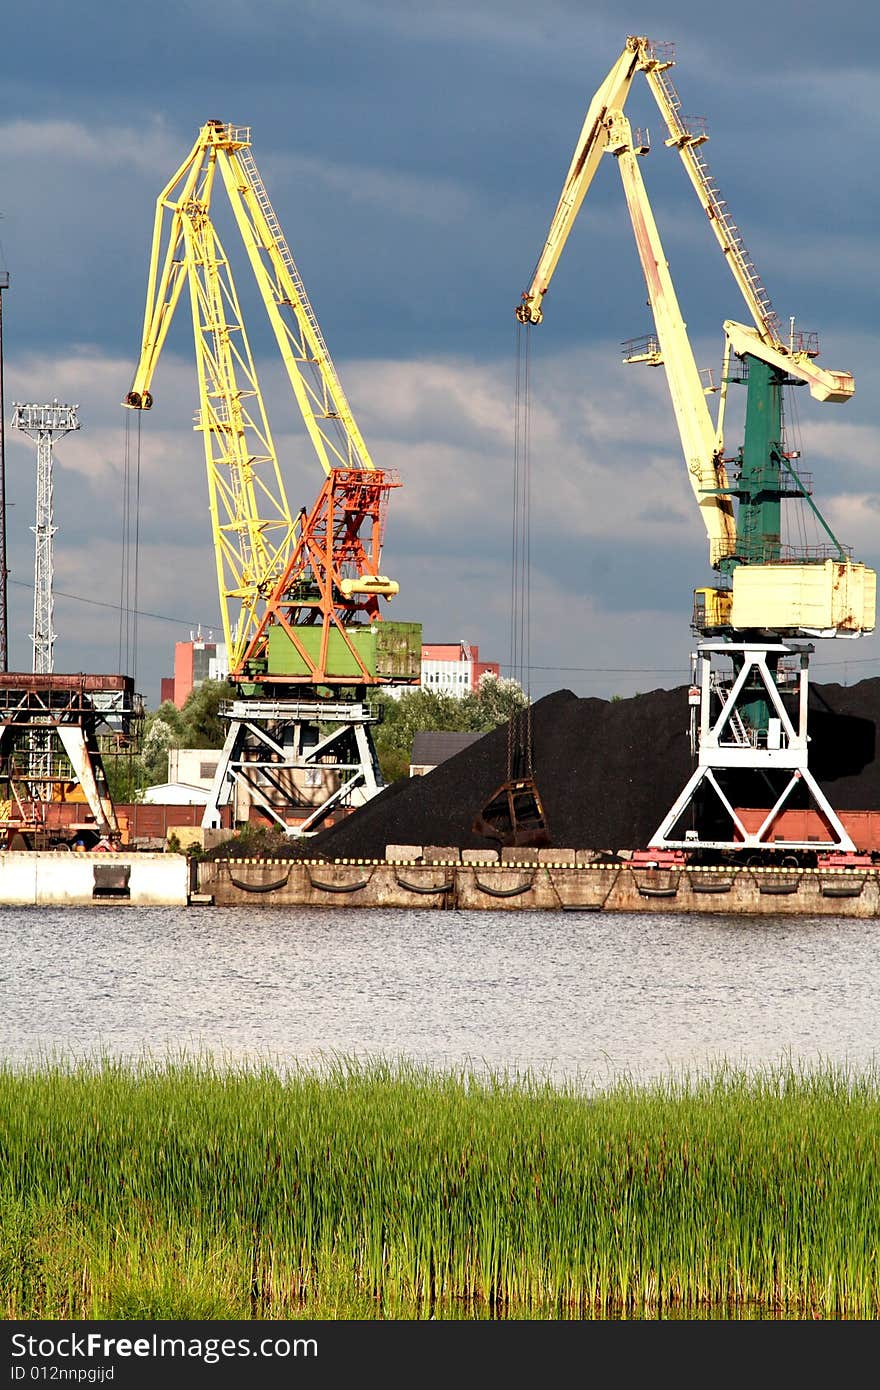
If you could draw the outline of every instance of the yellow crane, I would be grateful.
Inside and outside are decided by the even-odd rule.
[[[386,621],[381,607],[398,593],[398,584],[381,572],[388,494],[401,484],[396,472],[375,466],[357,424],[252,153],[250,128],[210,119],[157,199],[139,361],[124,405],[136,411],[151,409],[154,373],[185,285],[189,290],[199,395],[194,427],[203,437],[217,579],[230,679],[239,698],[223,711],[231,722],[203,825],[216,825],[236,783],[289,833],[309,833],[332,808],[371,796],[383,785],[369,730],[381,715],[364,698],[375,687],[418,683],[421,657],[421,624]],[[313,505],[291,510],[232,270],[212,213],[218,187],[225,194],[304,425],[324,479]],[[289,808],[305,801],[309,810],[290,821]]]
[[[834,846],[851,852],[853,843],[809,771],[807,757],[808,647],[789,645],[793,637],[857,637],[875,626],[876,574],[851,560],[813,503],[783,441],[782,389],[803,382],[818,401],[846,402],[855,390],[852,374],[819,367],[815,335],[783,335],[777,316],[701,151],[707,137],[701,123],[686,122],[668,72],[673,63],[672,48],[632,35],[590,104],[541,255],[516,312],[524,326],[542,322],[544,299],[567,238],[603,154],[614,156],[620,171],[656,331],[640,343],[630,340],[626,360],[664,366],[689,479],[708,535],[710,562],[727,584],[695,590],[693,626],[704,638],[691,687],[692,746],[699,749],[699,767],[652,839],[653,847],[730,849],[738,845],[761,848],[776,838],[776,825],[793,792],[808,790],[819,810],[822,831]],[[753,321],[753,327],[726,319],[724,361],[717,422],[713,424],[639,167],[650,144],[634,134],[623,110],[633,79],[640,70],[645,76],[667,128],[666,144],[678,152]],[[780,516],[783,499],[807,501],[828,540],[813,553],[796,553],[782,543]],[[745,440],[736,458],[724,455],[724,409],[729,386],[737,381],[747,385]],[[754,830],[738,813],[730,786],[745,771],[772,797]],[[687,824],[698,789],[712,789],[730,831],[719,830],[717,814],[707,835]],[[715,669],[732,662],[733,679]],[[797,660],[797,674],[785,664],[790,656]]]
[[[417,624],[392,625],[379,639],[373,629],[382,619],[379,602],[396,596],[399,585],[379,572],[388,497],[400,480],[393,471],[376,469],[358,427],[252,153],[250,129],[211,119],[201,129],[191,152],[157,198],[140,358],[125,404],[132,409],[150,409],[152,378],[185,283],[189,287],[199,392],[195,429],[203,436],[222,623],[232,679],[277,684],[365,686],[418,679],[421,640]],[[313,509],[291,510],[228,257],[210,213],[218,175],[226,194],[302,419],[326,479]]]
[[[658,335],[627,358],[665,367],[689,479],[707,531],[710,564],[732,580],[728,588],[696,591],[705,608],[704,631],[753,629],[848,635],[874,628],[876,579],[872,571],[850,561],[819,513],[812,507],[832,546],[822,566],[794,563],[790,555],[779,569],[779,499],[806,496],[789,459],[776,460],[776,472],[783,474],[775,495],[767,480],[767,448],[779,442],[780,383],[803,382],[816,400],[841,403],[855,392],[852,373],[827,369],[817,364],[815,335],[783,335],[779,320],[701,149],[708,138],[702,122],[687,121],[681,114],[681,101],[668,73],[674,63],[672,45],[656,44],[643,36],[628,36],[623,51],[591,101],[545,241],[529,285],[516,309],[522,324],[540,324],[546,294],[575,219],[604,153],[616,157]],[[725,320],[725,355],[717,423],[713,424],[637,162],[650,146],[634,136],[623,109],[634,78],[642,71],[668,131],[666,144],[677,151],[752,318],[753,326]],[[731,488],[724,456],[723,417],[732,356],[749,363],[751,396],[765,395],[751,406],[754,420],[771,418],[767,439],[756,444],[761,456],[752,462],[747,440],[736,489]]]

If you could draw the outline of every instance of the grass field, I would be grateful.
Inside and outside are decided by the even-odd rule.
[[[7,1319],[578,1318],[709,1316],[876,1318],[880,1309],[880,1074],[785,1066],[753,1072],[717,1067],[710,1075],[587,1092],[530,1078],[438,1073],[402,1063],[336,1063],[321,1073],[218,1066],[208,1059],[135,1064],[105,1060],[0,1068],[0,1314]]]

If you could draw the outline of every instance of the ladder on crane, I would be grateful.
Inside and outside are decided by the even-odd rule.
[[[758,325],[762,325],[767,342],[780,344],[780,323],[769,296],[725,200],[721,198],[719,189],[701,147],[708,139],[703,120],[699,121],[699,129],[691,129],[698,122],[682,117],[682,101],[668,71],[674,64],[674,44],[663,45],[640,40],[644,48],[643,71],[669,131],[668,145],[677,149],[700,202],[706,213],[716,237]]]
[[[754,746],[754,741],[748,729],[738,708],[734,704],[728,714],[726,722],[731,732],[733,742],[736,746],[743,747]],[[710,687],[712,695],[719,701],[722,706],[727,702],[728,690],[723,681],[719,672],[710,670]]]
[[[351,465],[372,469],[374,466],[361,437],[304,285],[253,155],[250,144],[240,147],[238,158],[280,257],[289,274],[297,295],[301,311],[310,327],[312,336],[320,352],[313,362],[314,367],[323,366],[324,372],[332,378],[335,387],[333,406],[328,411],[329,416],[339,418],[353,453],[357,453],[357,460]]]

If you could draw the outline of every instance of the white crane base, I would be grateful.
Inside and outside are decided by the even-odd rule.
[[[649,848],[734,851],[781,850],[856,852],[852,839],[808,768],[807,720],[810,645],[765,641],[736,643],[715,641],[701,643],[694,657],[694,679],[690,695],[692,749],[697,752],[698,764],[687,784],[649,842]],[[806,787],[828,839],[781,839],[777,835],[779,820],[795,788]],[[766,810],[758,829],[747,828],[724,783],[731,772],[756,790],[750,804]],[[697,792],[709,788],[729,822],[729,837],[700,830],[696,813]],[[795,657],[799,668],[791,674],[798,708],[793,718],[780,693],[779,664],[784,657]],[[756,698],[765,698],[772,712],[766,731],[750,728],[745,710]],[[734,678],[729,685],[724,684],[716,667],[723,656],[733,660]],[[765,806],[768,784],[773,787],[773,805]]]
[[[232,804],[234,819],[245,819],[251,805],[258,807],[287,837],[298,838],[316,833],[333,809],[365,803],[385,787],[370,730],[379,717],[367,704],[358,702],[242,699],[231,702],[219,712],[230,722],[202,821],[202,828],[221,828],[223,808]]]

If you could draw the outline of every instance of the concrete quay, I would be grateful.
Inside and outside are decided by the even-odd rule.
[[[0,906],[193,906],[200,905],[266,907],[411,908],[441,910],[518,910],[699,913],[777,917],[783,915],[871,918],[880,916],[880,874],[877,869],[657,868],[598,862],[592,852],[568,850],[460,851],[452,847],[390,846],[385,860],[222,859],[195,861],[176,853],[78,853],[14,851],[0,854]]]
[[[118,853],[114,852],[87,853],[52,851],[12,851],[0,853],[0,906],[77,906],[115,904],[129,904],[133,906],[186,906],[189,900],[190,864],[184,855],[159,852]]]
[[[880,915],[880,880],[876,869],[648,868],[597,862],[589,852],[556,850],[516,851],[517,857],[440,847],[391,847],[385,860],[341,860],[333,861],[240,859],[203,861],[197,865],[197,901],[219,905],[420,908],[440,910],[536,910],[701,913],[768,916],[797,915],[870,918]]]

